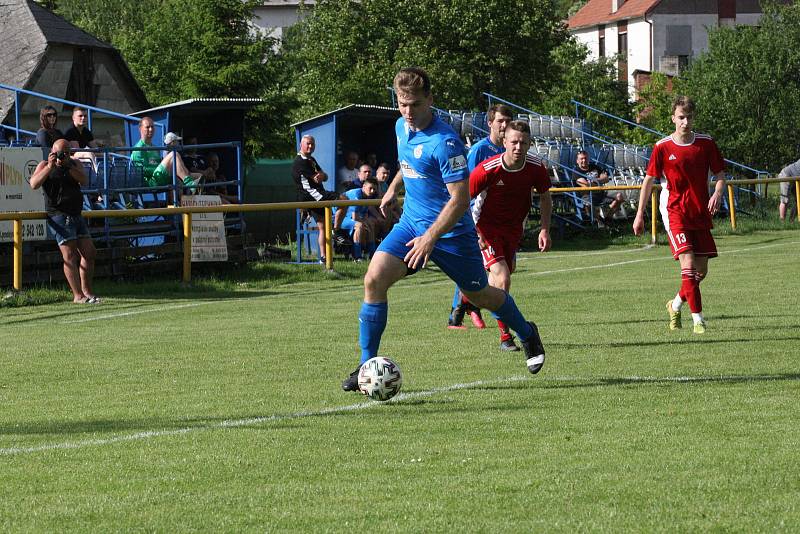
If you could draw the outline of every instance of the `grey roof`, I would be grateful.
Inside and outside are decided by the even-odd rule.
[[[188,109],[247,109],[265,101],[261,98],[248,98],[207,97],[203,98],[193,98],[148,109],[135,112],[130,115],[142,116],[152,112],[167,109],[177,108]]]
[[[31,1],[23,0],[18,0],[18,3],[27,5],[41,32],[48,43],[55,43],[73,45],[82,47],[103,48],[113,49],[111,45],[99,40],[46,9]],[[1,3],[6,0],[0,0]]]
[[[133,91],[142,102],[147,102],[145,97],[118,51],[112,46],[94,37],[30,0],[0,0],[0,34],[2,41],[0,48],[0,83],[26,89],[32,76],[43,62],[49,45],[57,45],[99,49],[111,54],[125,76],[129,78]],[[0,121],[6,115],[14,101],[13,93],[0,89]]]
[[[292,127],[311,122],[330,115],[346,113],[357,115],[370,115],[379,114],[389,116],[394,115],[399,116],[399,112],[397,108],[374,105],[360,104],[350,104],[340,108],[291,124]]]

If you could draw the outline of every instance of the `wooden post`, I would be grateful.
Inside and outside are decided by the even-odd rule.
[[[13,286],[15,291],[21,291],[22,279],[22,220],[18,219],[14,219],[13,224],[13,238],[14,246],[13,259],[14,263],[13,274]]]
[[[658,201],[657,203],[658,195],[655,190],[651,190],[651,243],[655,245],[656,243],[657,221]]]
[[[192,214],[188,212],[182,214],[184,246],[183,251],[183,283],[188,284],[191,280],[191,252],[192,248],[191,235]]]
[[[329,207],[325,207],[324,218],[325,219],[324,228],[326,240],[325,251],[325,262],[326,260],[325,268],[331,271],[333,260],[333,248],[331,234],[332,236],[332,209]],[[347,209],[345,206],[338,209]]]
[[[732,185],[728,184],[727,186],[728,192],[728,200],[730,217],[731,227],[734,231],[736,228],[736,218],[734,200],[734,191]]]
[[[800,222],[800,206],[800,192],[800,180],[795,180],[795,184],[796,200],[795,208],[797,212],[797,221]]]

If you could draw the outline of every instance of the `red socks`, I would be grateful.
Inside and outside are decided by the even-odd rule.
[[[680,292],[681,299],[687,301],[690,309],[692,313],[701,313],[702,309],[702,301],[699,286],[700,281],[696,269],[690,268],[681,270],[681,278],[682,282]]]

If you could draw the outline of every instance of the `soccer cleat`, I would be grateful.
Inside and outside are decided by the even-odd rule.
[[[543,366],[545,358],[545,353],[537,327],[532,321],[527,322],[532,328],[532,335],[526,340],[522,341],[522,346],[525,353],[526,365],[530,373],[535,374],[539,372]]]
[[[459,304],[459,305],[452,309],[451,308],[451,313],[448,319],[448,328],[455,329],[464,329],[463,322],[464,316],[466,312],[463,304]]]
[[[347,392],[352,391],[359,391],[358,381],[358,377],[360,366],[352,372],[349,375],[342,383],[342,389]]]
[[[500,345],[500,350],[505,351],[520,351],[520,349],[514,342],[513,338],[509,338],[504,340],[501,340]]]
[[[485,329],[486,325],[482,318],[481,314],[479,309],[476,308],[469,311],[469,315],[471,319],[474,326],[479,329]]]
[[[693,333],[696,334],[705,334],[706,332],[706,325],[704,321],[700,321],[702,322],[694,323],[693,329]]]
[[[668,300],[666,305],[670,320],[669,325],[669,330],[676,330],[682,328],[681,317],[681,311],[675,311],[672,307],[672,300]]]

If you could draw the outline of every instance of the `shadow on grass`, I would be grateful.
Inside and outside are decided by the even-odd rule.
[[[541,386],[546,389],[568,389],[610,386],[653,385],[661,386],[668,385],[679,386],[697,384],[735,384],[759,382],[800,381],[800,373],[783,373],[771,375],[744,375],[684,377],[620,377],[594,378],[578,382],[565,381],[561,383],[549,382]]]

